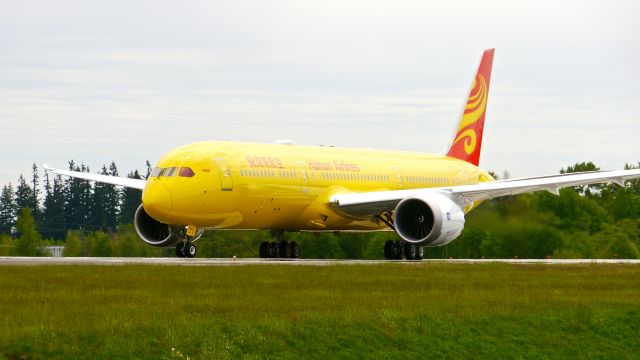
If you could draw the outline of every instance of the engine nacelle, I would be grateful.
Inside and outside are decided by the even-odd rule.
[[[465,221],[464,213],[458,205],[445,196],[440,194],[435,193],[421,198],[408,198],[401,201],[397,206],[394,212],[394,220],[395,230],[402,239],[410,243],[423,245],[434,246],[445,245],[459,236],[463,229]]]
[[[178,231],[170,226],[153,219],[144,209],[142,205],[140,205],[135,214],[134,219],[134,225],[137,233],[142,240],[148,244],[158,247],[169,247],[174,246],[179,240]]]

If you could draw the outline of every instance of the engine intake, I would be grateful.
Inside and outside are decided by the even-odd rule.
[[[180,240],[176,230],[170,226],[153,219],[144,209],[142,205],[140,205],[137,210],[134,217],[134,226],[139,237],[148,244],[158,247],[169,247],[174,246]]]
[[[459,206],[444,195],[434,193],[421,198],[408,198],[401,201],[397,206],[394,212],[394,222],[396,231],[401,238],[409,243],[433,246],[445,245],[459,236],[464,227],[464,213]]]

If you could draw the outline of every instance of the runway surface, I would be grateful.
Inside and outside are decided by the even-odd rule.
[[[246,258],[238,259],[226,258],[194,259],[172,258],[108,258],[86,257],[0,257],[0,266],[7,265],[27,266],[32,265],[134,265],[201,266],[231,266],[264,265],[313,266],[344,265],[367,265],[372,264],[395,263],[413,264],[428,263],[470,264],[491,263],[532,264],[564,265],[587,264],[633,264],[640,265],[640,260],[619,259],[429,259],[417,261],[357,260],[340,260],[286,259],[268,259]]]

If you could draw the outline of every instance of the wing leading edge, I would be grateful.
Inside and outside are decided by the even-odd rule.
[[[47,165],[43,165],[44,169],[60,175],[77,178],[114,185],[121,186],[143,190],[146,184],[146,180],[126,178],[104,175],[72,171],[59,169],[55,169],[51,168]]]
[[[445,187],[358,193],[336,194],[330,198],[330,204],[338,210],[348,215],[359,217],[374,216],[394,209],[401,200],[408,198],[419,198],[435,193],[443,194],[462,207],[470,205],[475,202],[503,196],[540,191],[548,191],[558,196],[561,188],[600,183],[608,183],[613,182],[623,187],[626,180],[640,178],[640,170],[620,170],[618,171],[610,171],[564,174],[560,175],[506,180],[468,185]]]

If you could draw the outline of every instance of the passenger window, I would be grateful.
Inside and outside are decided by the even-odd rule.
[[[195,176],[195,174],[191,168],[187,167],[182,167],[181,169],[180,167],[179,176],[182,177],[191,177]]]

